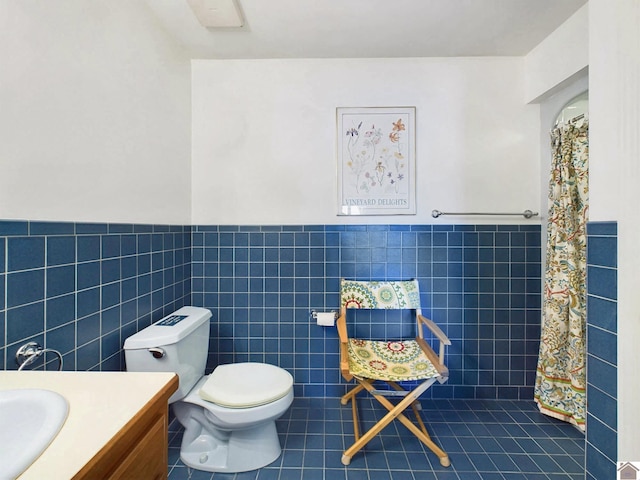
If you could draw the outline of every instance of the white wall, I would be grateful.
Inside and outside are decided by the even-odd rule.
[[[11,219],[163,223],[188,224],[190,213],[190,65],[183,53],[155,22],[146,5],[139,0],[3,0],[0,6],[0,219]]]
[[[589,34],[589,12],[587,3],[530,52],[525,56],[525,102],[537,102],[557,92],[571,83],[578,77],[584,77],[588,68],[589,58],[588,42]]]
[[[590,105],[590,212],[592,220],[618,220],[618,460],[633,461],[640,458],[640,444],[637,439],[640,431],[640,417],[637,413],[640,402],[640,299],[638,293],[638,273],[640,269],[640,256],[637,251],[640,228],[638,209],[638,187],[640,183],[640,65],[640,3],[636,0],[590,0],[590,73],[589,77]]]
[[[434,221],[430,214],[433,209],[455,212],[476,211],[514,211],[535,210],[539,202],[539,138],[538,107],[523,105],[523,62],[521,58],[482,58],[406,59],[235,60],[201,60],[192,62],[193,122],[193,224],[281,224],[523,222],[523,217],[442,217]],[[340,106],[415,106],[417,139],[417,215],[364,217],[337,217],[336,108]]]

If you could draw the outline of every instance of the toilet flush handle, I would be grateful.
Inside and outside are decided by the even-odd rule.
[[[165,356],[165,352],[163,349],[159,348],[149,348],[148,351],[152,354],[155,359],[160,359],[164,357]]]

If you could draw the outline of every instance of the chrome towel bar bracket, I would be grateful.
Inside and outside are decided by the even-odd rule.
[[[19,366],[18,370],[21,371],[26,367],[33,363],[47,352],[53,352],[58,358],[59,362],[58,371],[61,371],[63,367],[63,358],[61,353],[56,350],[48,348],[44,348],[36,342],[28,342],[20,347],[15,354],[16,362]]]

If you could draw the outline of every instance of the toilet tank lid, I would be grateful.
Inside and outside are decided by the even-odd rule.
[[[124,343],[124,349],[128,350],[154,347],[173,344],[184,338],[205,322],[209,320],[212,315],[210,310],[204,308],[187,306],[182,308],[163,318],[126,339]]]

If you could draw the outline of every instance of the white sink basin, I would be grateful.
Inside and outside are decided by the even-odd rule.
[[[14,479],[30,466],[48,446],[58,433],[67,418],[68,410],[68,403],[66,399],[56,392],[42,389],[17,389],[0,391],[0,467],[0,479]]]

